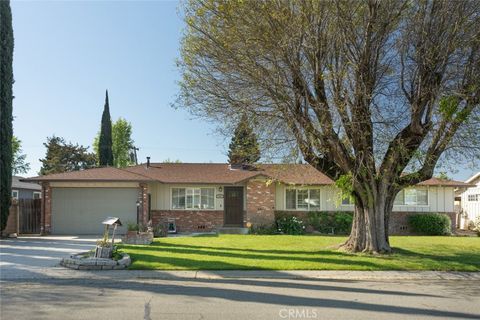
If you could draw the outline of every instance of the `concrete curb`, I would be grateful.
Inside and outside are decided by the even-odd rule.
[[[133,280],[137,279],[190,280],[200,279],[205,280],[234,279],[264,279],[268,280],[281,279],[316,280],[347,280],[358,281],[367,280],[371,281],[400,280],[408,280],[412,281],[419,280],[457,280],[480,281],[480,272],[453,272],[431,271],[330,271],[296,270],[277,271],[271,270],[207,270],[195,271],[189,270],[185,271],[151,270],[117,270],[113,271],[107,270],[98,271],[76,270],[72,270],[60,267],[52,268],[40,268],[26,276],[12,274],[0,276],[0,280],[4,281],[17,280],[54,279],[64,280],[69,279],[90,279]]]

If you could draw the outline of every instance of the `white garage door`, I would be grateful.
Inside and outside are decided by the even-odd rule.
[[[119,229],[119,233],[125,233],[127,222],[136,222],[137,216],[137,209],[136,204],[138,193],[138,189],[134,188],[52,188],[52,234],[95,234],[102,235],[104,226],[100,223],[108,216],[119,217],[124,226]]]

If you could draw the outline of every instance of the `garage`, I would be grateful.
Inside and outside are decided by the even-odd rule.
[[[136,188],[62,188],[52,188],[52,214],[51,218],[52,228],[52,234],[96,234],[100,235],[104,232],[101,223],[106,217],[111,216],[119,217],[123,224],[118,233],[125,233],[127,222],[137,222],[137,208],[136,204],[139,190]]]

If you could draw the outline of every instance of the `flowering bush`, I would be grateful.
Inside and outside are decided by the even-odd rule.
[[[285,216],[277,218],[276,223],[279,232],[285,234],[293,235],[297,235],[304,234],[305,232],[305,226],[302,220],[294,216]]]

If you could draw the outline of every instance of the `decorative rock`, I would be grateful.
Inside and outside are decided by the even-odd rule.
[[[154,236],[153,232],[140,232],[136,233],[128,233],[124,236],[123,241],[123,243],[127,244],[142,245],[148,245],[152,243],[153,241]]]
[[[85,258],[83,254],[73,255],[69,258],[63,258],[59,265],[72,269],[87,270],[118,270],[127,268],[131,263],[131,259],[128,254],[122,253],[122,258],[118,261],[111,259],[99,258],[95,258],[91,257]]]

